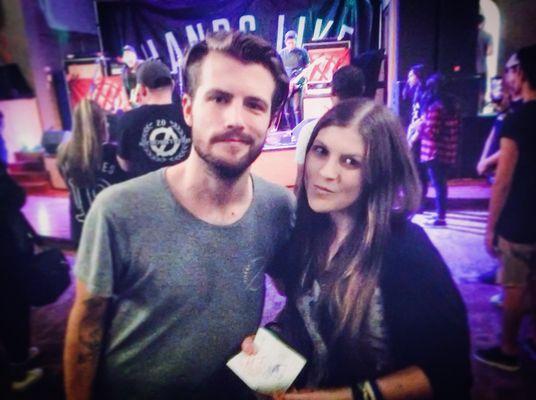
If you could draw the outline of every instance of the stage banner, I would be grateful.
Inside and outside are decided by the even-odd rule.
[[[295,30],[298,34],[297,43],[300,47],[303,43],[327,40],[339,41],[350,40],[353,55],[368,50],[371,29],[372,9],[369,0],[285,0],[191,0],[175,1],[153,0],[122,1],[100,0],[97,4],[102,37],[105,50],[111,57],[120,55],[122,46],[129,44],[135,47],[143,58],[160,58],[167,62],[174,73],[178,72],[184,56],[188,48],[204,38],[208,32],[231,29],[254,33],[268,40],[280,51],[284,46],[284,34],[289,30]]]

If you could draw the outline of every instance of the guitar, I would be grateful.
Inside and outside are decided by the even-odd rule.
[[[295,93],[303,88],[308,80],[307,76],[308,77],[314,68],[322,62],[327,58],[324,54],[313,61],[304,68],[296,75],[292,77],[289,83],[289,94],[288,98],[292,97]]]

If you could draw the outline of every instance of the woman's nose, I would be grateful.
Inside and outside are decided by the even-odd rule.
[[[336,179],[338,175],[338,165],[337,160],[333,157],[328,157],[320,168],[319,173],[320,175],[326,179]]]

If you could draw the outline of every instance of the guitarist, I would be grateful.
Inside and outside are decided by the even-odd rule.
[[[128,99],[128,103],[132,106],[137,102],[136,96],[137,94],[135,90],[136,86],[136,76],[137,68],[141,65],[142,61],[138,59],[136,51],[133,46],[127,45],[123,47],[123,51],[121,59],[124,65],[121,72],[121,76],[123,85],[125,91],[126,99]]]
[[[284,111],[285,119],[290,130],[301,121],[301,105],[302,87],[301,83],[304,79],[298,80],[298,82],[292,82],[292,78],[296,77],[310,62],[308,54],[306,50],[296,46],[296,39],[297,35],[295,31],[291,30],[285,34],[285,48],[279,53],[283,62],[287,74],[291,80],[291,86],[289,92],[289,98],[285,104]]]

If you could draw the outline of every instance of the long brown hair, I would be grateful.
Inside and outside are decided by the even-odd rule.
[[[102,143],[107,140],[108,136],[105,111],[94,101],[89,99],[83,99],[76,106],[73,113],[73,127],[70,139],[59,147],[58,152],[57,161],[61,171],[67,178],[72,179],[74,184],[78,186],[88,186],[93,184],[95,179],[95,172],[101,167],[102,159]]]
[[[419,205],[420,191],[416,170],[409,152],[399,120],[388,108],[363,99],[354,99],[341,102],[329,111],[320,119],[312,133],[307,149],[307,154],[320,130],[330,126],[351,127],[363,138],[365,145],[362,192],[350,210],[354,222],[353,227],[328,265],[328,250],[335,237],[335,228],[327,214],[316,213],[309,207],[302,179],[298,194],[297,220],[294,233],[296,248],[293,261],[297,263],[299,274],[294,282],[296,288],[305,288],[324,274],[330,276],[327,293],[322,295],[328,306],[334,329],[331,341],[341,339],[359,339],[359,332],[366,317],[371,298],[378,283],[384,249],[391,230],[391,224],[394,217],[409,218]]]

